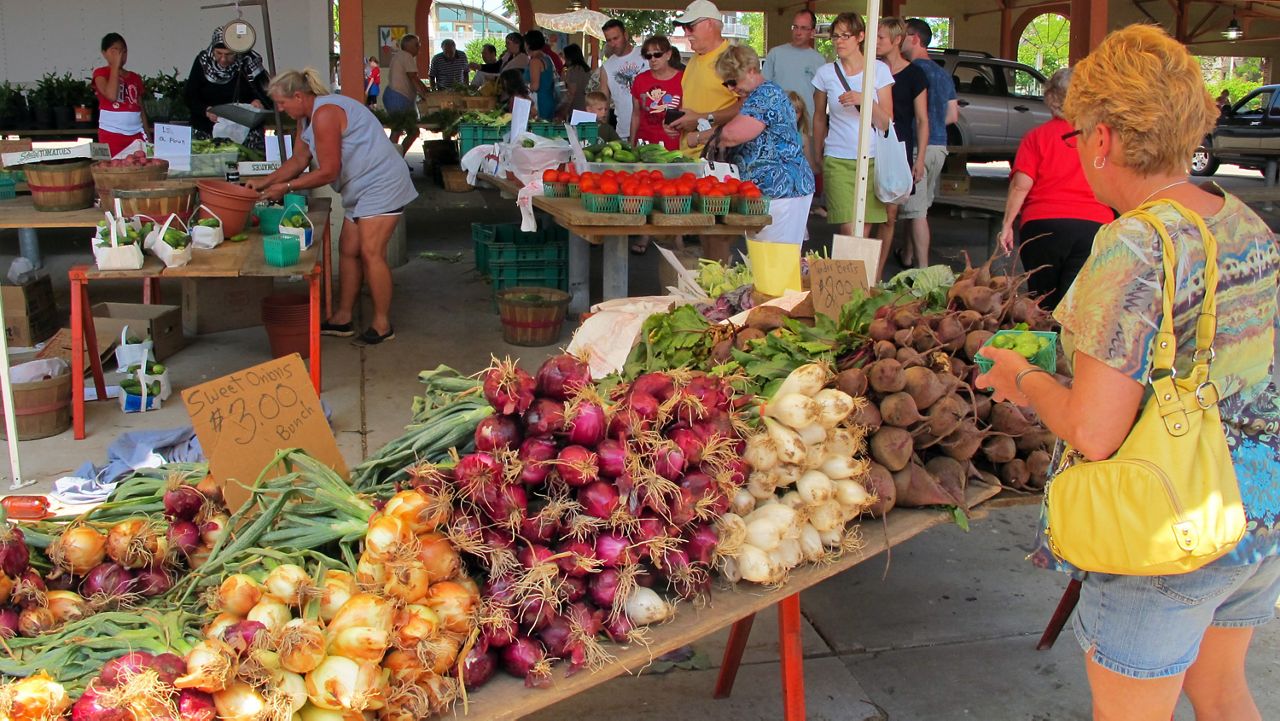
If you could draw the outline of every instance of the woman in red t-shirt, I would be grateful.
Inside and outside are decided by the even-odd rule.
[[[108,65],[94,70],[92,77],[99,107],[99,142],[107,144],[113,157],[135,140],[145,140],[147,122],[142,104],[144,88],[141,75],[124,69],[128,53],[127,44],[121,35],[113,32],[104,36],[101,42],[101,52]]]
[[[1045,84],[1045,102],[1054,117],[1024,135],[1011,170],[1011,182],[999,242],[1007,253],[1015,246],[1013,225],[1016,217],[1022,217],[1017,234],[1022,244],[1019,254],[1023,267],[1029,270],[1046,266],[1028,277],[1028,291],[1043,297],[1041,304],[1050,311],[1058,305],[1091,253],[1093,239],[1099,228],[1115,218],[1115,213],[1097,200],[1085,178],[1075,146],[1077,131],[1061,116],[1070,78],[1070,69],[1060,69]]]
[[[630,132],[631,142],[661,143],[669,150],[677,150],[679,146],[679,134],[669,134],[664,128],[665,111],[681,108],[681,84],[683,73],[670,65],[671,44],[666,37],[660,35],[647,38],[642,45],[642,55],[649,62],[650,70],[639,73],[632,81],[633,109]]]

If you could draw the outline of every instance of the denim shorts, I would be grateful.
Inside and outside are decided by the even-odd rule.
[[[1175,676],[1187,670],[1197,657],[1202,636],[1209,627],[1243,628],[1261,625],[1275,618],[1277,599],[1280,595],[1280,557],[1271,557],[1252,565],[1210,565],[1189,574],[1145,577],[1090,573],[1084,578],[1075,621],[1076,637],[1088,656],[1104,668],[1132,678],[1147,679]]]

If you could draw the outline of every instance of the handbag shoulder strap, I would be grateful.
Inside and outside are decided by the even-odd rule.
[[[847,92],[851,92],[852,89],[840,66],[838,59],[832,63],[833,68],[837,78]]]
[[[1176,248],[1163,222],[1149,210],[1159,203],[1169,203],[1183,217],[1192,221],[1199,228],[1205,252],[1204,296],[1196,328],[1195,364],[1207,367],[1213,356],[1213,345],[1216,335],[1216,292],[1219,279],[1218,243],[1200,215],[1171,200],[1161,200],[1145,204],[1127,215],[1145,220],[1155,228],[1161,240],[1164,281],[1162,285],[1162,318],[1153,349],[1153,370],[1172,371],[1177,342],[1174,327],[1174,304],[1177,288],[1176,263]]]

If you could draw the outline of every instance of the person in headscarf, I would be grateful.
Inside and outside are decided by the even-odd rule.
[[[218,117],[209,111],[209,107],[229,103],[247,103],[259,108],[270,107],[271,100],[266,91],[267,74],[262,56],[256,52],[237,53],[226,47],[223,28],[219,27],[214,30],[209,47],[198,54],[194,60],[186,86],[186,100],[191,113],[190,124],[193,130],[210,136]],[[262,129],[258,128],[250,132],[243,144],[260,151],[264,148]]]

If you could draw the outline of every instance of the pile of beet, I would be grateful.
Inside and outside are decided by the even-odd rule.
[[[1021,277],[992,274],[990,260],[980,268],[967,267],[948,293],[948,308],[940,312],[922,312],[923,300],[881,307],[867,330],[871,341],[841,361],[836,387],[852,395],[864,395],[870,402],[858,412],[855,422],[868,427],[874,486],[883,503],[891,487],[894,505],[908,507],[938,505],[966,506],[965,489],[969,480],[978,479],[1023,491],[1041,490],[1046,480],[1055,437],[1032,415],[1008,402],[993,402],[989,392],[972,385],[980,370],[973,362],[978,351],[996,331],[1024,323],[1032,330],[1051,330],[1053,321],[1031,296],[1018,293]]]
[[[450,538],[486,581],[483,587],[479,636],[464,663],[464,682],[470,687],[484,682],[498,667],[536,687],[548,683],[552,660],[564,660],[571,672],[609,659],[597,640],[604,637],[622,644],[636,639],[640,627],[667,619],[674,610],[667,598],[694,599],[708,592],[718,537],[714,525],[745,481],[744,442],[732,410],[742,402],[724,380],[698,372],[648,373],[603,395],[594,388],[587,364],[571,355],[552,356],[533,377],[509,361],[497,362],[483,374],[483,394],[498,413],[481,422],[475,433],[475,451],[460,458],[453,468],[423,466],[412,473],[417,485],[454,496]]]

